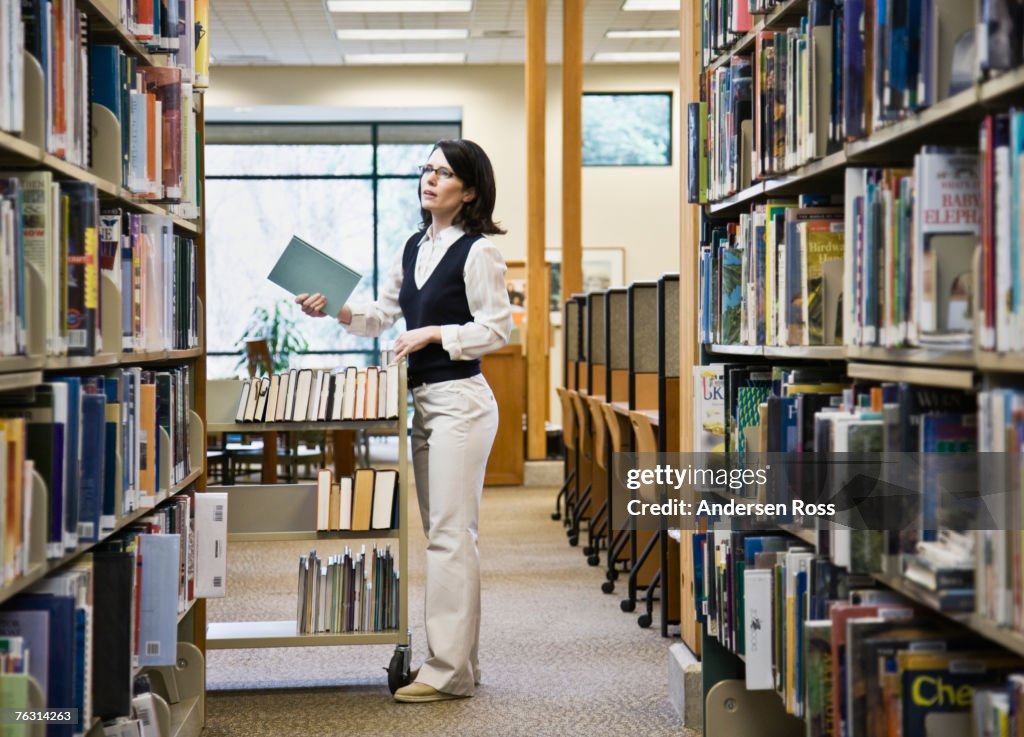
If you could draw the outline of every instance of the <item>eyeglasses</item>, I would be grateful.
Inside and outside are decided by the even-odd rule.
[[[448,180],[453,178],[457,175],[450,169],[445,167],[434,167],[428,164],[429,165],[424,165],[418,166],[418,170],[421,176],[428,176],[434,174],[436,174],[439,179]]]

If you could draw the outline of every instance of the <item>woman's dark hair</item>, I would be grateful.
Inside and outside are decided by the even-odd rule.
[[[474,188],[476,196],[472,201],[465,203],[457,215],[454,222],[460,225],[468,235],[488,235],[503,234],[507,232],[492,220],[496,196],[496,190],[493,169],[489,158],[479,145],[468,139],[444,140],[437,141],[430,153],[440,149],[454,172],[462,182],[465,188]],[[421,208],[422,224],[424,228],[429,228],[432,221],[430,212]],[[422,178],[417,192],[422,192]]]

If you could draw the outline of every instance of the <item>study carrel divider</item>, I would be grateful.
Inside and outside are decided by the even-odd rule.
[[[629,285],[626,290],[628,392],[627,406],[614,405],[615,410],[628,418],[630,412],[637,410],[648,410],[656,414],[658,407],[658,357],[657,306],[657,281],[639,281]],[[630,556],[632,564],[627,580],[627,597],[619,604],[623,610],[629,612],[635,610],[638,588],[648,588],[658,571],[658,555],[652,555],[657,543],[653,532],[644,530],[631,530],[630,535]]]
[[[609,446],[611,454],[629,451],[631,434],[628,417],[615,411],[613,406],[617,403],[628,408],[629,396],[629,358],[627,312],[627,291],[625,287],[608,289],[604,294],[605,307],[604,336],[606,364],[605,379],[605,398],[602,408],[609,435]],[[624,564],[628,570],[630,558],[629,542],[630,536],[616,502],[614,485],[611,480],[614,454],[608,458],[608,508],[609,534],[606,581],[602,586],[602,592],[611,593],[620,568]]]

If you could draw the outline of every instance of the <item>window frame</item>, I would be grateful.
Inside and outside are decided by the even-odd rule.
[[[379,260],[379,184],[381,180],[419,180],[420,174],[383,174],[379,172],[378,152],[381,145],[401,145],[380,141],[380,128],[403,127],[429,129],[448,125],[455,129],[457,139],[462,137],[462,120],[437,120],[310,122],[297,120],[288,122],[261,122],[255,121],[207,122],[208,137],[215,140],[207,145],[240,146],[282,145],[263,140],[254,135],[252,141],[236,140],[220,143],[216,141],[216,128],[229,129],[239,138],[244,139],[246,130],[264,131],[269,127],[288,127],[309,130],[309,140],[301,143],[290,142],[284,145],[371,145],[371,168],[368,174],[306,174],[240,175],[206,174],[205,181],[230,180],[261,181],[284,180],[357,180],[370,182],[372,195],[373,237],[373,273],[372,290],[373,298],[377,300],[381,267]],[[319,128],[335,130],[339,127],[370,128],[370,141],[362,143],[343,144],[339,142],[318,140],[314,132]],[[307,350],[298,355],[306,356],[317,355],[380,355],[380,337],[373,337],[373,348],[337,350]],[[207,355],[214,357],[238,356],[238,351],[208,351]]]

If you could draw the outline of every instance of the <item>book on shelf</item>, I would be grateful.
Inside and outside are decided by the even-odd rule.
[[[194,495],[195,554],[194,591],[195,598],[220,598],[226,595],[227,568],[226,563],[228,498],[226,493],[209,491]]]
[[[0,131],[21,133],[24,123],[24,89],[21,83],[24,62],[22,52],[24,44],[24,36],[21,3],[17,0],[3,0],[0,4],[0,16],[6,21],[0,32],[0,79],[4,82],[2,86],[3,91],[0,95]]]
[[[375,480],[373,469],[356,469],[353,479],[352,529],[356,531],[366,531],[371,529]]]
[[[375,545],[368,552],[363,545],[358,553],[346,546],[341,554],[320,558],[314,550],[307,556],[300,556],[297,581],[296,634],[379,632],[397,629],[399,621],[398,572],[390,544],[380,548]]]
[[[397,528],[397,517],[398,471],[391,469],[376,469],[374,473],[373,503],[370,528],[375,529],[392,529]]]

